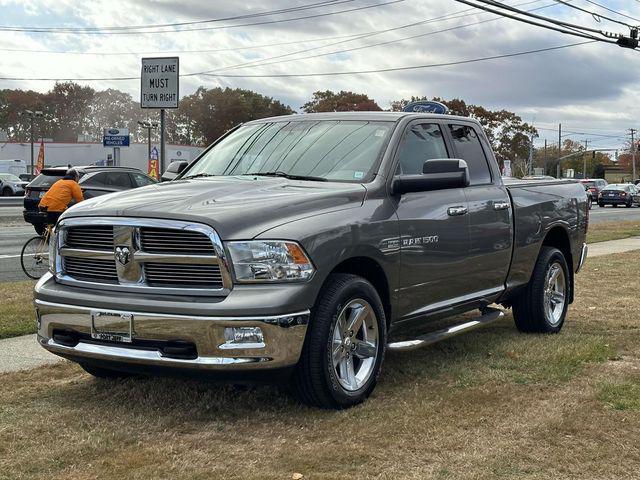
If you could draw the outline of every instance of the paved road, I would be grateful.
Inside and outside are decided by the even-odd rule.
[[[0,208],[3,208],[11,206],[20,205],[23,203],[23,197],[0,197]]]
[[[28,279],[21,269],[20,262],[20,253],[25,241],[36,234],[32,226],[25,223],[10,222],[12,223],[0,222],[0,282],[5,281],[26,280]]]
[[[632,208],[620,207],[616,208],[610,207],[605,207],[601,208],[594,204],[590,214],[590,222],[594,224],[607,222],[630,221],[640,221],[640,208],[636,207]]]

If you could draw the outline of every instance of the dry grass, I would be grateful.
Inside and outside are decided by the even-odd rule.
[[[0,479],[110,479],[133,478],[210,479],[288,479],[296,471],[311,479],[357,478],[474,479],[501,478],[536,479],[590,479],[637,478],[640,467],[640,412],[637,401],[640,384],[640,300],[634,290],[618,287],[619,278],[633,271],[640,260],[639,251],[589,261],[578,280],[576,301],[561,335],[547,336],[518,334],[509,320],[421,351],[388,355],[378,387],[367,403],[347,411],[321,411],[300,406],[284,389],[266,386],[236,387],[201,382],[164,379],[94,380],[72,363],[0,376]]]
[[[624,221],[620,222],[606,222],[594,224],[595,223],[590,224],[587,236],[587,243],[593,243],[611,240],[626,238],[640,235],[640,221]]]
[[[3,300],[0,309],[0,339],[22,335],[30,333],[35,333],[36,329],[35,315],[32,302],[34,281],[22,281],[18,282],[6,282],[0,283],[0,293]]]

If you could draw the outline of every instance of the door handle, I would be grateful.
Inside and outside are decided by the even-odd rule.
[[[451,216],[456,216],[465,215],[468,211],[467,207],[461,206],[456,206],[452,207],[449,207],[447,211],[448,215]]]
[[[498,211],[501,210],[505,210],[510,208],[510,203],[508,202],[494,202],[493,206],[494,210]]]

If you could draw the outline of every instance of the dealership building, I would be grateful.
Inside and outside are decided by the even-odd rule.
[[[45,166],[66,165],[111,165],[114,161],[114,148],[104,147],[102,143],[90,142],[80,142],[70,143],[49,141],[45,139],[44,143],[45,157]],[[120,147],[119,158],[119,165],[134,167],[146,172],[148,171],[148,143],[132,143],[127,147]],[[30,143],[10,142],[0,142],[0,160],[7,159],[23,159],[28,166],[31,162]],[[205,148],[191,146],[166,144],[165,165],[176,160],[194,160]],[[40,140],[34,144],[33,159],[37,161],[40,145]],[[159,150],[159,144],[151,146]]]

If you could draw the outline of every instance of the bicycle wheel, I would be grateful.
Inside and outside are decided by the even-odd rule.
[[[48,243],[45,237],[36,236],[29,239],[24,245],[21,252],[21,265],[24,272],[29,278],[38,279],[48,271],[49,265],[49,260]]]

